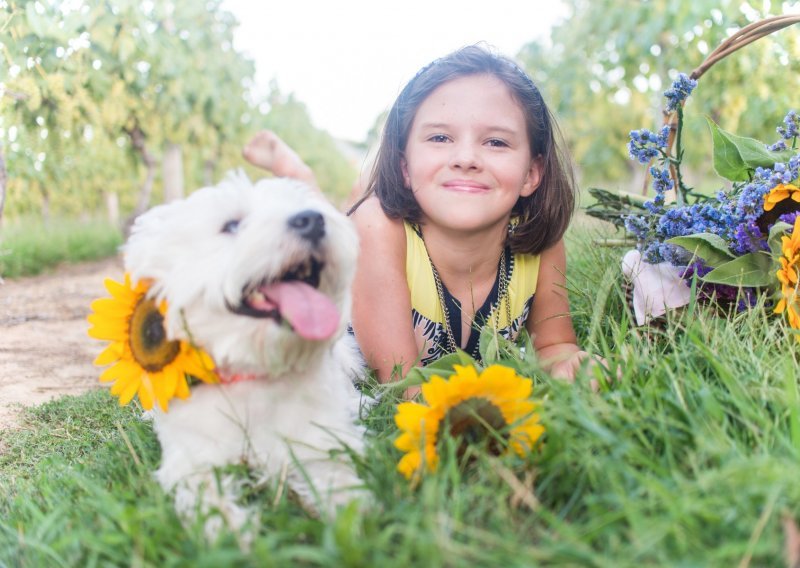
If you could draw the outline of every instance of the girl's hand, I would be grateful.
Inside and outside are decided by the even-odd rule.
[[[577,350],[564,358],[554,362],[549,366],[550,374],[555,378],[564,380],[573,383],[578,372],[582,367],[586,367],[587,372],[591,373],[591,369],[598,365],[602,366],[605,370],[609,369],[607,361],[603,358],[598,356],[589,354],[585,351]],[[599,388],[597,379],[590,379],[590,386],[595,393]],[[621,370],[617,369],[617,378],[621,378]],[[583,362],[588,359],[588,364]]]

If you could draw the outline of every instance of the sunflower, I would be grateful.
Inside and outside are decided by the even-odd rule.
[[[800,188],[792,184],[779,184],[770,190],[770,192],[764,196],[764,211],[771,211],[775,206],[777,204],[789,198],[795,202],[800,203]]]
[[[773,313],[786,313],[790,328],[800,330],[800,294],[798,294],[798,278],[800,271],[800,216],[795,222],[791,235],[782,237],[782,251],[783,255],[780,259],[781,268],[777,271],[776,275],[781,285],[781,297]],[[796,339],[800,342],[800,334],[796,334]]]
[[[148,283],[142,280],[132,287],[130,275],[125,273],[124,284],[107,278],[104,285],[112,297],[95,300],[91,305],[93,312],[88,318],[90,324],[89,335],[94,338],[111,342],[93,363],[99,366],[113,365],[101,373],[100,380],[104,382],[115,381],[110,392],[119,398],[120,405],[126,405],[137,393],[143,409],[150,410],[156,400],[163,411],[168,411],[168,401],[174,397],[185,399],[190,395],[187,374],[208,383],[217,382],[212,359],[205,353],[193,347],[188,342],[167,339],[164,324],[166,301],[159,304],[147,297]]]
[[[531,450],[544,431],[539,423],[539,416],[533,413],[538,404],[529,399],[532,389],[532,380],[517,375],[513,369],[499,365],[490,366],[478,375],[475,367],[454,365],[455,374],[448,380],[435,376],[421,387],[423,398],[427,404],[405,402],[398,405],[395,421],[401,433],[394,443],[397,448],[405,453],[396,468],[409,479],[424,470],[435,471],[438,465],[437,441],[442,438],[442,424],[449,429],[444,433],[460,439],[463,444],[488,438],[490,451],[499,452],[504,441],[508,449],[522,456]]]

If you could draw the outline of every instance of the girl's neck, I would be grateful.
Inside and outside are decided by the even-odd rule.
[[[507,224],[490,228],[484,231],[468,233],[450,231],[431,224],[423,224],[421,229],[428,254],[446,287],[453,292],[460,287],[461,283],[489,281],[493,282],[497,272],[498,262],[506,241]]]

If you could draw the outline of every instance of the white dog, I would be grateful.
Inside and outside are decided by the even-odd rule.
[[[246,462],[259,477],[276,479],[283,475],[306,508],[327,512],[358,495],[360,482],[344,452],[336,452],[346,446],[355,453],[362,450],[362,431],[354,423],[359,401],[351,380],[363,368],[354,343],[343,331],[349,316],[350,288],[359,244],[352,224],[320,195],[299,182],[283,179],[262,180],[254,185],[240,172],[216,186],[200,189],[186,199],[154,208],[137,219],[124,250],[126,268],[135,279],[153,279],[152,294],[168,303],[165,325],[169,338],[188,340],[212,355],[222,383],[195,385],[187,401],[173,401],[167,413],[155,411],[155,427],[162,449],[162,463],[155,476],[166,491],[175,490],[176,509],[185,519],[197,512],[212,513],[205,525],[210,536],[216,534],[223,520],[238,533],[250,516],[237,502],[233,480],[215,475],[215,467]]]

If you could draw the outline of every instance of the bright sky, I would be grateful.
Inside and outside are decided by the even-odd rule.
[[[283,93],[293,92],[307,106],[314,124],[336,137],[357,141],[363,140],[378,115],[389,108],[405,83],[425,64],[460,47],[482,41],[513,58],[522,46],[534,39],[547,38],[550,26],[567,14],[559,0],[408,0],[385,2],[378,0],[225,0],[224,7],[235,14],[241,23],[235,38],[236,48],[256,61],[259,91],[266,94],[270,80],[275,79]]]

